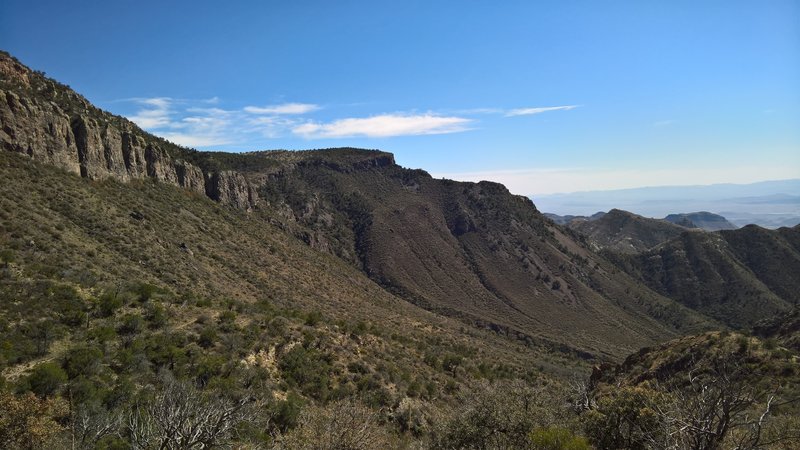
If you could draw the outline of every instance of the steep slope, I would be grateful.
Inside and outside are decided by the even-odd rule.
[[[123,299],[131,288],[138,295],[160,299],[169,314],[167,332],[188,332],[226,311],[241,311],[237,324],[247,331],[246,323],[256,326],[247,333],[258,333],[275,326],[258,322],[259,313],[277,308],[287,318],[308,316],[307,323],[322,322],[339,336],[325,346],[340,359],[371,359],[391,348],[391,355],[377,356],[386,364],[418,364],[428,349],[435,354],[437,347],[463,350],[477,363],[514,365],[521,370],[539,360],[548,368],[556,355],[547,356],[547,348],[522,345],[487,331],[465,329],[461,322],[427,312],[387,292],[355,268],[336,257],[317,251],[267,222],[268,216],[223,207],[195,193],[160,183],[145,182],[90,181],[12,153],[0,152],[0,281],[2,340],[0,363],[6,377],[14,379],[28,368],[29,357],[48,351],[26,353],[31,323],[50,323],[51,339],[63,339],[59,345],[52,344],[51,355],[58,355],[85,326],[98,327],[108,315],[100,314],[108,292]],[[60,292],[72,292],[92,320],[73,321],[60,303]],[[116,305],[110,311],[145,313],[133,303]],[[234,349],[239,358],[244,358],[251,349],[249,345]],[[340,340],[356,339],[358,350]],[[364,333],[375,335],[377,340],[357,337]],[[299,337],[286,334],[287,344]],[[111,314],[112,323],[124,319]],[[562,359],[559,365],[570,366],[570,362]],[[256,348],[269,342],[255,341]]]
[[[670,214],[664,218],[665,221],[688,228],[699,228],[708,231],[731,230],[739,227],[731,223],[723,216],[704,211],[699,212],[676,214]]]
[[[741,229],[709,233],[687,232],[657,248],[636,255],[606,254],[624,270],[640,279],[653,289],[707,315],[737,328],[748,328],[758,321],[786,311],[800,300],[800,280],[794,275],[800,273],[799,228],[768,230],[752,225]]]
[[[655,339],[662,333],[672,333],[670,327],[691,328],[704,326],[702,320],[614,272],[614,268],[541,215],[527,198],[512,195],[502,186],[491,182],[463,183],[434,179],[423,171],[403,169],[382,159],[367,170],[355,170],[329,161],[342,153],[360,154],[353,150],[291,153],[291,158],[305,158],[271,178],[261,195],[270,205],[289,204],[294,220],[285,227],[302,226],[296,231],[317,248],[346,250],[341,257],[359,256],[354,262],[382,286],[416,304],[527,341],[544,341],[593,353],[607,351],[594,344],[598,338],[621,351],[632,341]]]
[[[599,249],[608,249],[624,253],[636,253],[640,251],[649,249],[679,235],[686,230],[682,227],[662,220],[646,218],[629,212],[616,209],[612,209],[604,215],[594,220],[582,220],[578,219],[570,221],[567,226],[586,236]]]

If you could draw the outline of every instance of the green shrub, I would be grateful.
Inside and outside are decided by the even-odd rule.
[[[315,326],[322,321],[322,314],[318,311],[312,311],[305,314],[304,323],[308,326]]]
[[[97,301],[97,309],[99,317],[109,317],[113,315],[115,311],[119,309],[123,305],[122,299],[118,295],[110,293],[104,293]]]
[[[298,345],[289,350],[280,360],[279,365],[285,380],[292,386],[299,388],[302,392],[324,402],[327,397],[330,383],[329,376],[330,369],[329,358],[315,349],[307,349]]]
[[[49,397],[58,392],[68,379],[67,374],[58,364],[51,362],[47,362],[36,366],[26,380],[29,389],[41,397]]]
[[[304,403],[301,397],[294,392],[290,392],[285,400],[279,402],[273,406],[273,420],[276,428],[283,432],[296,427]]]
[[[123,335],[134,335],[140,333],[144,328],[144,320],[139,314],[131,313],[127,314],[121,318],[121,322],[117,329],[118,332]]]
[[[145,309],[145,318],[149,323],[150,328],[154,329],[158,329],[164,327],[167,323],[167,316],[165,308],[161,304],[149,303]]]
[[[539,428],[532,431],[530,435],[531,447],[534,450],[589,450],[592,448],[584,437],[574,435],[572,432],[566,429],[554,427],[548,427],[546,428]]]
[[[614,391],[612,395],[603,397],[598,400],[595,409],[586,412],[582,416],[585,431],[592,444],[599,448],[609,448],[646,449],[651,439],[660,440],[660,420],[657,413],[656,404],[663,402],[662,395],[644,385],[635,387],[622,387]]]
[[[201,348],[207,349],[215,345],[218,338],[217,334],[216,329],[210,326],[207,326],[200,332],[197,343]]]
[[[463,361],[463,357],[455,354],[449,354],[444,357],[442,364],[442,368],[446,371],[450,372],[451,374],[455,375],[456,368],[460,366]]]
[[[234,331],[236,328],[235,321],[237,316],[236,312],[229,310],[221,312],[218,318],[219,326],[221,331],[228,333]]]
[[[102,361],[103,354],[97,347],[81,346],[69,350],[64,358],[63,367],[70,379],[76,378],[80,376],[89,376],[95,374],[99,368]]]
[[[155,295],[162,292],[162,290],[156,286],[146,283],[137,283],[130,288],[130,290],[135,296],[138,301],[143,303],[148,301],[152,299]]]

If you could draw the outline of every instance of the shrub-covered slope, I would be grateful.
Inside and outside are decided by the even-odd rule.
[[[682,338],[636,352],[619,365],[605,365],[595,369],[586,392],[581,422],[591,441],[600,448],[702,448],[706,449],[753,448],[785,449],[796,448],[800,442],[800,375],[797,364],[798,355],[794,338],[781,332],[797,322],[796,315],[776,319],[774,328],[762,328],[759,337],[727,332],[713,332]]]
[[[737,230],[729,230],[712,233],[688,232],[654,249],[635,255],[624,255],[607,252],[606,256],[616,261],[620,267],[658,292],[675,299],[687,306],[734,327],[748,328],[759,321],[787,311],[800,300],[800,279],[796,276],[800,271],[800,227],[769,230],[751,225]]]

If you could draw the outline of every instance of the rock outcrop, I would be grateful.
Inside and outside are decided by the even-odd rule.
[[[33,159],[51,164],[89,179],[114,178],[123,181],[147,178],[174,185],[205,195],[221,203],[250,211],[258,202],[257,187],[243,175],[234,171],[205,171],[187,158],[193,152],[150,135],[128,120],[97,109],[77,93],[38,72],[32,71],[7,54],[0,51],[0,146],[3,150],[26,154]]]
[[[205,192],[211,199],[243,209],[249,210],[258,204],[258,196],[256,191],[242,174],[234,171],[220,171],[212,174],[205,179]]]

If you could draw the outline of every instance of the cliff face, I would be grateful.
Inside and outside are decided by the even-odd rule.
[[[5,150],[26,154],[36,160],[48,163],[90,179],[114,178],[124,181],[149,177],[161,182],[178,186],[202,194],[222,203],[248,210],[256,206],[258,202],[255,186],[243,175],[233,171],[205,171],[180,154],[191,155],[190,151],[167,143],[144,132],[131,122],[96,109],[82,97],[68,88],[29,69],[5,53],[0,53],[0,147]]]

